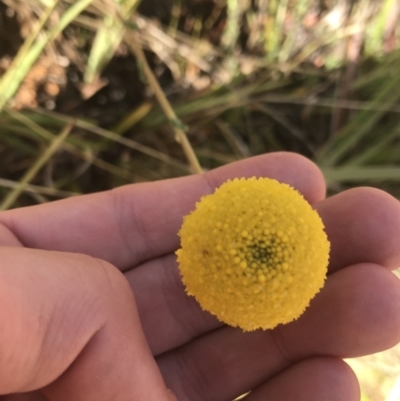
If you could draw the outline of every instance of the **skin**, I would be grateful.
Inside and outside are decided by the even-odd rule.
[[[1,396],[0,401],[109,401],[113,400],[180,401],[228,401],[250,390],[249,401],[303,401],[355,401],[359,399],[359,387],[354,374],[342,358],[366,355],[392,347],[400,340],[400,284],[390,270],[400,266],[400,203],[388,194],[371,188],[356,188],[326,199],[324,179],[317,167],[301,156],[287,153],[275,153],[249,159],[200,175],[151,183],[129,185],[112,191],[0,213],[0,394],[21,393]],[[272,330],[247,333],[223,325],[212,316],[200,309],[195,300],[186,296],[179,277],[174,252],[179,246],[178,232],[184,214],[188,214],[202,195],[211,193],[226,180],[235,177],[266,176],[288,183],[297,188],[318,211],[324,221],[332,246],[328,280],[305,313],[296,321]]]

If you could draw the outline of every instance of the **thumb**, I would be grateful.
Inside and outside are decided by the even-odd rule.
[[[14,248],[0,247],[0,320],[2,324],[0,330],[0,394],[20,393],[41,389],[44,395],[52,401],[95,401],[121,400],[171,401],[171,394],[166,388],[164,382],[150,351],[141,328],[132,292],[123,275],[115,268],[106,262],[83,255]]]

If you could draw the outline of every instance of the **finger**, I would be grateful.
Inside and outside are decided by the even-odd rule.
[[[390,268],[400,266],[400,248],[398,244],[400,236],[400,203],[389,195],[381,191],[370,188],[360,188],[347,191],[317,203],[315,206],[324,221],[331,244],[330,272],[358,263],[375,263]],[[192,297],[186,297],[174,255],[169,255],[154,260],[126,273],[128,279],[138,300],[138,307],[144,329],[154,354],[158,354],[183,344],[221,325],[214,317],[203,311]]]
[[[316,357],[298,363],[266,383],[252,392],[250,396],[246,398],[246,401],[313,401],[359,401],[360,397],[360,391],[358,381],[354,373],[348,365],[343,361],[337,358],[321,357]]]
[[[219,400],[233,399],[237,395],[249,391],[302,359],[320,355],[345,358],[374,353],[394,346],[400,339],[400,283],[396,276],[380,266],[369,264],[360,264],[338,271],[329,277],[325,287],[312,302],[308,310],[295,322],[281,326],[273,330],[243,333],[238,329],[224,327],[201,337],[177,349],[162,355],[157,359],[168,386],[176,392],[179,400],[187,399],[192,401],[208,399]]]
[[[399,245],[400,235],[400,202],[385,192],[371,188],[356,188],[339,194],[316,204],[315,206],[325,224],[327,233],[331,242],[330,271],[334,271],[346,266],[363,262],[379,264],[391,269],[400,268],[400,249]]]
[[[5,226],[1,224],[0,225],[0,246],[8,246],[17,247],[21,246],[21,244],[17,237],[13,233],[10,229]],[[2,216],[1,212],[0,216]]]
[[[137,306],[144,333],[149,343],[153,355],[158,355],[169,350],[180,346],[209,331],[219,328],[223,325],[217,318],[202,309],[194,297],[187,296],[178,269],[175,254],[171,254],[146,263],[125,273],[137,301]]]
[[[320,354],[338,356],[344,358],[352,358],[375,353],[391,348],[400,341],[400,316],[398,312],[400,307],[400,281],[394,274],[378,265],[370,264],[358,264],[339,271],[330,276],[324,289],[315,299],[309,312],[304,314],[303,317],[289,325],[278,328],[275,338],[282,346],[281,350],[296,359],[302,358],[306,355],[300,350],[301,344],[308,345],[307,355]]]
[[[36,391],[34,392],[25,393],[19,394],[12,394],[4,396],[0,396],[0,401],[47,401],[49,400],[43,396],[40,391]]]
[[[104,259],[122,269],[126,269],[146,260],[174,251],[179,245],[178,231],[182,222],[182,216],[189,213],[201,196],[209,194],[229,178],[259,176],[271,177],[294,186],[312,203],[323,198],[325,193],[325,184],[320,170],[311,162],[299,155],[287,153],[274,153],[237,162],[202,175],[198,175],[171,180],[126,186],[113,191],[71,199],[34,207],[8,211],[0,214],[0,222],[10,229],[24,246],[34,248],[83,253]],[[15,241],[15,238],[6,237],[7,241]]]
[[[151,355],[141,329],[131,290],[122,274],[115,268],[105,262],[82,255],[19,249],[1,247],[0,252],[0,320],[2,324],[0,331],[0,394],[27,392],[43,388],[44,395],[53,401],[76,400],[88,401],[145,399],[157,401],[162,400],[167,401],[169,396],[162,378]]]
[[[40,391],[36,391],[34,392],[25,393],[19,394],[15,394],[3,396],[0,396],[0,401],[49,401]],[[175,396],[170,389],[169,391],[168,389],[168,393],[169,399],[168,397],[167,401],[177,401],[176,397]]]

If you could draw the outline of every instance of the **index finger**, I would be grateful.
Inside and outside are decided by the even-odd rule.
[[[248,159],[228,165],[204,174],[156,182],[130,185],[111,191],[79,197],[23,209],[17,209],[1,213],[0,222],[7,227],[15,237],[5,234],[0,231],[0,242],[3,237],[3,245],[15,245],[15,238],[26,247],[88,254],[103,259],[124,270],[150,259],[172,252],[179,247],[178,233],[184,215],[189,213],[201,196],[211,193],[227,179],[237,177],[270,177],[291,185],[302,193],[309,202],[313,203],[323,199],[325,195],[325,185],[322,173],[311,161],[297,154],[278,152],[264,155]]]

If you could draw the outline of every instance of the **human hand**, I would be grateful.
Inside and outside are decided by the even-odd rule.
[[[398,280],[389,270],[400,266],[400,206],[397,200],[378,190],[363,188],[353,189],[324,200],[325,188],[322,175],[314,165],[297,154],[277,153],[253,158],[212,171],[204,175],[122,187],[113,191],[0,213],[0,313],[2,324],[0,331],[0,394],[25,392],[29,394],[0,397],[4,401],[54,401],[107,400],[167,401],[172,396],[165,388],[171,388],[179,401],[228,401],[250,390],[249,401],[359,400],[359,391],[355,375],[341,359],[373,353],[394,346],[400,339],[400,288]],[[179,246],[178,232],[184,215],[190,212],[200,197],[211,192],[226,180],[235,177],[267,176],[293,185],[314,205],[323,219],[332,246],[328,280],[305,313],[296,321],[273,330],[244,333],[239,329],[224,326],[211,315],[202,311],[194,299],[185,295],[178,271],[174,252]],[[115,267],[124,272],[127,282]]]

